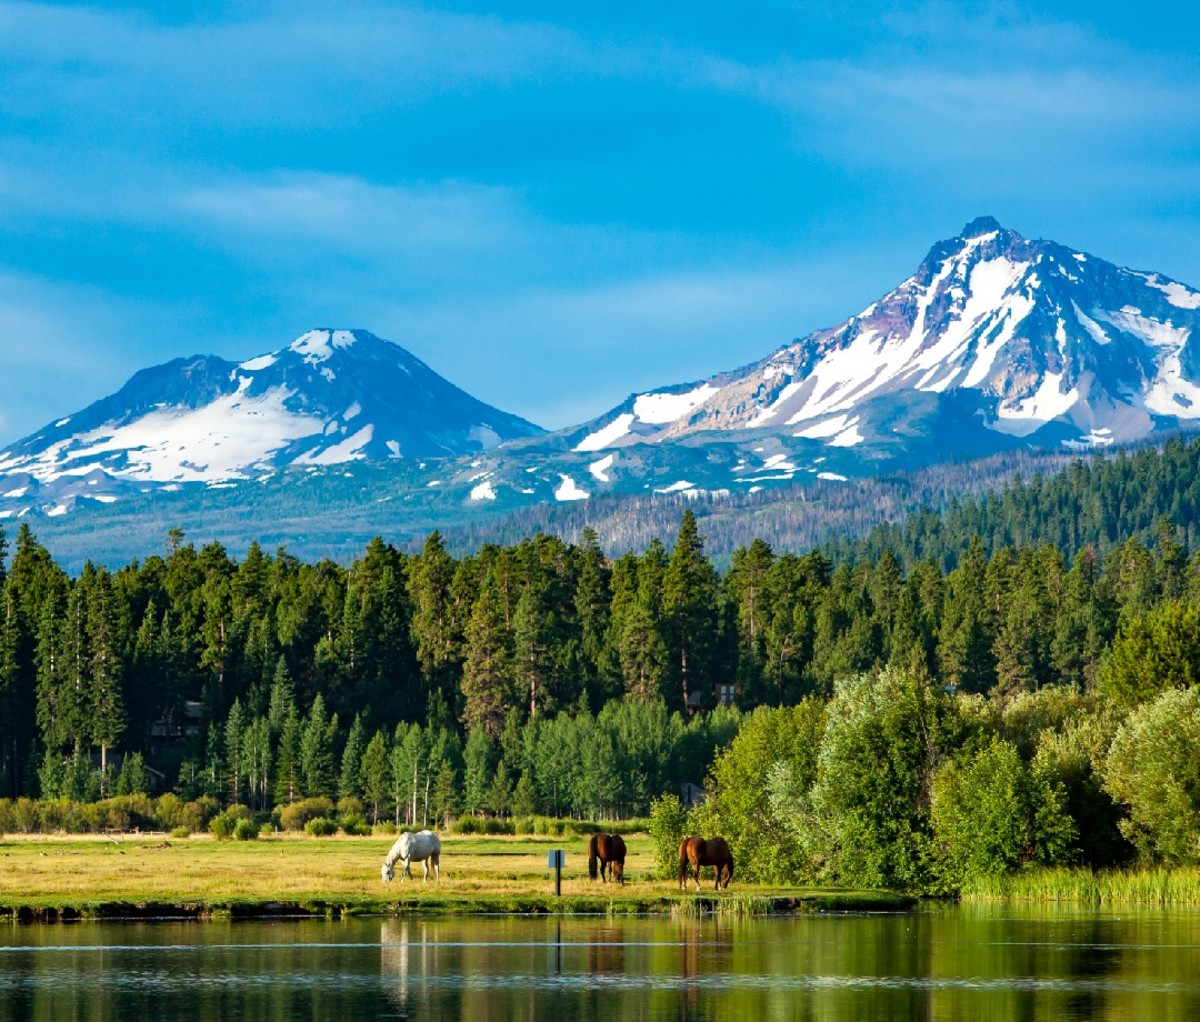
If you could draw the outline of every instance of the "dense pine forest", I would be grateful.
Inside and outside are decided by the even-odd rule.
[[[1194,862],[1200,855],[1200,562],[1194,543],[1200,445],[1176,444],[1093,463],[873,532],[865,541],[794,554],[758,539],[736,550],[721,573],[710,563],[695,515],[685,509],[673,542],[610,558],[590,529],[574,544],[544,534],[455,558],[435,531],[415,555],[376,539],[348,567],[251,547],[239,561],[217,543],[197,549],[175,530],[163,551],[115,571],[90,565],[71,578],[26,526],[0,541],[0,829],[85,825],[86,808],[123,796],[169,794],[157,822],[202,824],[223,805],[278,820],[288,806],[341,805],[360,824],[417,824],[533,814],[607,820],[648,814],[668,837],[686,823],[676,798],[687,784],[704,785],[709,797],[685,825],[729,834],[746,876],[942,889],[1034,864]]]

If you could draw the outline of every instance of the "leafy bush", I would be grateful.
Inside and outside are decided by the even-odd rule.
[[[654,844],[656,876],[661,879],[671,879],[678,875],[679,845],[687,832],[687,815],[679,799],[673,795],[665,794],[652,802],[649,820],[649,831]]]
[[[371,826],[362,815],[349,815],[341,818],[341,828],[345,834],[355,836],[362,836],[369,835],[373,832]]]
[[[310,836],[317,837],[329,836],[335,834],[338,829],[338,825],[335,820],[325,817],[317,817],[308,821],[304,826],[305,833]]]
[[[0,835],[7,834],[15,832],[16,828],[15,818],[13,812],[13,805],[12,801],[6,798],[0,798]]]
[[[807,819],[798,809],[816,781],[818,752],[822,748],[826,726],[826,706],[820,699],[809,698],[792,707],[761,707],[743,719],[734,741],[714,759],[706,786],[712,794],[695,810],[687,831],[709,837],[723,834],[731,846],[739,877],[766,882],[791,882],[803,875],[805,863],[800,854],[802,843],[798,825]],[[677,870],[678,841],[683,837],[682,828],[669,853]],[[651,826],[653,833],[654,819],[652,807]]]
[[[333,803],[327,798],[321,797],[299,800],[278,810],[278,819],[280,827],[285,830],[296,831],[307,829],[307,823],[318,818],[332,818],[334,811]]]
[[[243,841],[256,840],[259,836],[259,827],[252,819],[237,819],[233,828],[233,835],[236,840]]]
[[[184,804],[178,818],[178,825],[188,827],[194,832],[199,832],[207,829],[209,823],[219,812],[219,804],[216,799],[206,795]]]
[[[159,797],[154,803],[154,816],[163,829],[173,830],[183,825],[183,816],[185,804],[176,794],[169,792]]]
[[[1187,690],[1171,689],[1135,710],[1118,731],[1107,757],[1104,786],[1116,801],[1129,807],[1129,816],[1119,824],[1124,835],[1136,847],[1142,860],[1176,865],[1196,862],[1200,855],[1200,687]]]
[[[209,821],[209,830],[221,841],[234,835],[238,823],[243,821],[250,822],[250,813],[247,807],[236,803],[214,817]]]
[[[192,829],[185,825],[182,825],[171,828],[170,835],[173,838],[182,840],[190,837],[192,833]]]
[[[1003,875],[1027,864],[1052,865],[1064,862],[1075,836],[1074,823],[1066,812],[1064,787],[1027,766],[1014,745],[996,735],[988,746],[948,762],[935,776],[931,814],[939,871],[948,890],[954,891],[981,879]]]
[[[23,797],[18,799],[13,805],[12,811],[14,828],[18,833],[27,834],[36,832],[40,826],[41,815],[38,803],[32,799]]]

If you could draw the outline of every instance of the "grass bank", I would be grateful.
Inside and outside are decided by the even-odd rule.
[[[585,841],[551,837],[445,836],[443,844],[441,883],[422,883],[420,866],[414,867],[417,880],[382,884],[378,868],[393,838],[376,836],[319,838],[284,835],[245,842],[219,841],[202,835],[180,840],[131,835],[118,837],[19,837],[0,840],[0,917],[22,921],[94,918],[239,918],[310,915],[336,917],[355,914],[458,914],[487,913],[630,914],[634,913],[752,915],[774,912],[904,910],[913,900],[886,892],[786,889],[737,884],[727,891],[679,892],[674,883],[653,879],[653,850],[646,835],[630,836],[625,887],[588,880]],[[567,850],[561,897],[555,897],[553,873],[546,868],[546,852],[553,847]]]
[[[1050,868],[1025,871],[1007,876],[978,881],[962,894],[963,900],[986,901],[1064,902],[1078,904],[1174,905],[1187,906],[1200,905],[1200,868],[1181,867],[1176,869],[1156,868],[1097,871],[1085,868]]]

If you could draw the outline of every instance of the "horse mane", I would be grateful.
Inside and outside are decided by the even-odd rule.
[[[385,866],[390,867],[394,867],[395,863],[404,856],[405,847],[411,842],[411,833],[405,832],[398,837],[387,854],[384,861]]]

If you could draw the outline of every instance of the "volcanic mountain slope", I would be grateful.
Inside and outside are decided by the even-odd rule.
[[[1125,269],[1050,241],[1028,240],[987,217],[970,222],[958,236],[934,245],[914,275],[854,317],[786,345],[756,363],[703,380],[638,394],[591,422],[552,434],[473,399],[400,348],[362,331],[314,330],[285,349],[235,365],[212,357],[181,360],[137,374],[121,391],[0,453],[0,519],[110,502],[133,491],[237,486],[274,474],[285,491],[298,474],[345,473],[349,461],[387,477],[376,500],[440,525],[543,503],[573,503],[601,494],[745,494],[813,478],[830,482],[1013,450],[1079,451],[1144,439],[1200,420],[1200,292],[1158,274]]]
[[[404,349],[364,331],[318,329],[304,334],[286,348],[238,364],[211,355],[180,359],[136,373],[120,391],[58,421],[0,453],[0,471],[7,505],[54,494],[55,507],[65,508],[82,495],[105,503],[132,489],[247,479],[285,468],[307,468],[367,460],[443,458],[487,450],[504,441],[543,433],[539,426],[487,405],[454,386]]]
[[[620,449],[637,443],[677,441],[719,431],[749,431],[819,441],[826,449],[857,448],[867,464],[889,451],[902,454],[903,444],[929,440],[948,414],[957,431],[936,438],[948,457],[960,442],[989,446],[980,429],[992,432],[995,449],[1011,438],[1083,448],[1137,439],[1200,417],[1200,292],[1156,274],[1129,270],[1048,241],[1030,241],[987,216],[969,223],[958,237],[935,244],[914,275],[871,306],[834,328],[815,332],[744,368],[695,383],[632,396],[624,404],[573,433],[575,451],[592,452]]]

